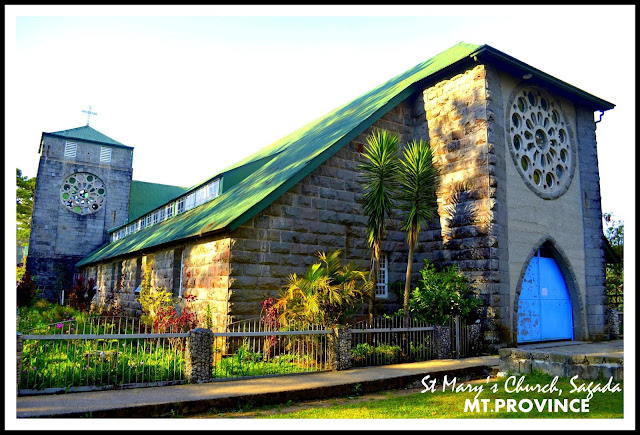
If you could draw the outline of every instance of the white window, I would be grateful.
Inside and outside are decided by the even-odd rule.
[[[163,209],[161,209],[157,212],[158,214],[158,220],[161,222],[165,220],[166,216],[166,211],[163,207]]]
[[[381,253],[379,260],[379,270],[378,279],[376,287],[376,298],[388,298],[388,261],[386,253]]]
[[[179,214],[184,212],[185,210],[185,198],[180,198],[177,202],[177,207],[176,214]]]
[[[157,224],[159,220],[159,213],[160,212],[156,211],[151,215],[152,223],[153,225]]]
[[[120,230],[119,233],[119,238],[123,238],[125,235],[125,230],[124,228]]]
[[[184,251],[182,251],[180,265],[180,275],[179,284],[178,297],[182,297],[183,285],[183,279],[184,259]]]
[[[198,189],[195,194],[195,206],[202,204],[205,200],[206,193],[207,189],[205,187],[201,187],[203,188]]]
[[[166,210],[166,218],[168,219],[172,217],[173,215],[174,207],[174,203],[170,203],[172,204],[167,205]]]
[[[207,185],[208,195],[208,197],[213,198],[217,197],[219,193],[219,179],[217,179]]]
[[[100,157],[100,161],[103,162],[111,162],[112,153],[112,149],[108,147],[101,147]]]
[[[194,193],[190,193],[192,194],[187,195],[185,199],[185,210],[189,210],[193,208],[195,205],[195,195]]]
[[[77,143],[73,142],[66,141],[65,144],[64,156],[67,157],[71,158],[75,158],[76,157],[77,149]]]
[[[145,218],[141,218],[138,222],[139,222],[139,229],[141,230],[145,228],[146,228],[146,223]]]
[[[145,216],[146,226],[151,226],[152,222],[151,224],[151,218],[152,218],[151,214],[149,214]]]

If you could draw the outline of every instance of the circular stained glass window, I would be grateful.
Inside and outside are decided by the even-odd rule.
[[[100,178],[92,174],[91,173],[75,173],[67,177],[63,182],[60,191],[60,198],[62,203],[68,210],[78,214],[85,215],[97,212],[102,206],[105,200],[106,191],[104,184]]]
[[[569,185],[573,171],[573,158],[574,152],[566,122],[558,105],[552,97],[540,89],[530,87],[521,89],[512,97],[507,118],[509,135],[509,142],[514,162],[523,179],[532,190],[545,198],[550,199],[560,196],[565,192]]]

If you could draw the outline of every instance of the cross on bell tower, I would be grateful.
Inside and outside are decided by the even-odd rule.
[[[85,125],[89,126],[90,120],[90,116],[93,115],[97,115],[97,113],[91,111],[92,107],[93,106],[89,106],[89,110],[84,110],[81,112],[89,114],[88,115],[87,120],[87,124]]]

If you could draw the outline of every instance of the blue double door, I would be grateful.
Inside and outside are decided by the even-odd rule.
[[[559,266],[555,259],[541,256],[540,251],[531,259],[524,277],[518,305],[518,334],[517,339],[518,343],[522,343],[553,340],[573,339],[573,329],[572,306],[567,285]]]

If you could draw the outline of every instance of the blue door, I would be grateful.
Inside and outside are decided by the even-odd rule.
[[[572,305],[565,279],[555,259],[541,256],[539,250],[537,255],[531,259],[523,280],[521,293],[518,306],[518,343],[552,340],[573,339]]]

